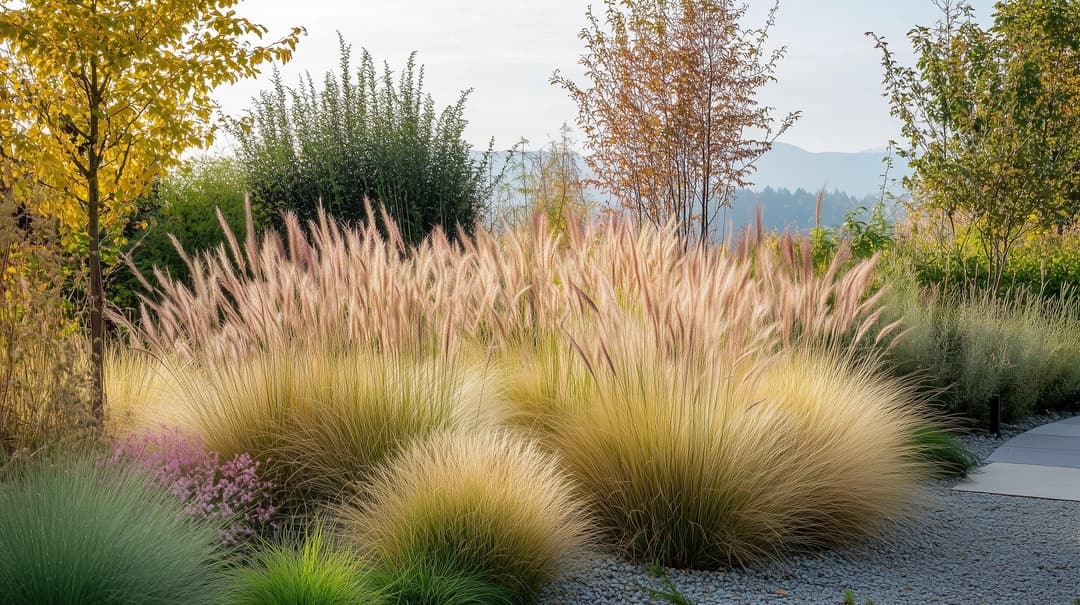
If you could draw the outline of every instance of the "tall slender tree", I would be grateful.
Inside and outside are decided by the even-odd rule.
[[[28,186],[45,187],[49,193],[36,210],[56,217],[85,249],[89,276],[87,291],[93,367],[92,410],[99,420],[103,412],[104,303],[102,277],[102,243],[117,235],[145,186],[177,161],[184,150],[212,143],[214,134],[212,90],[219,85],[255,76],[263,63],[289,60],[302,32],[298,27],[271,45],[254,44],[267,32],[266,28],[237,15],[233,7],[239,0],[0,0],[0,116],[11,116],[0,122],[0,150],[31,176],[12,183],[15,197]]]
[[[799,113],[788,114],[776,124],[770,107],[759,105],[756,93],[774,78],[774,69],[786,51],[782,47],[770,52],[766,48],[768,33],[775,19],[776,4],[761,28],[747,28],[741,24],[748,7],[732,0],[604,0],[602,19],[590,7],[587,12],[588,26],[580,33],[587,49],[579,61],[591,82],[582,87],[556,71],[551,82],[566,89],[579,108],[578,124],[584,133],[589,165],[596,174],[595,184],[643,221],[658,225],[674,219],[685,241],[708,241],[713,235],[721,207],[730,206],[736,190],[749,185],[754,162],[771,147],[772,142],[795,122]]]
[[[539,150],[533,156],[525,190],[525,206],[529,211],[543,213],[550,227],[557,232],[564,233],[570,228],[572,222],[584,219],[590,211],[590,205],[585,195],[584,178],[578,165],[578,157],[573,148],[573,142],[570,136],[571,130],[567,124],[562,124],[559,140],[550,142],[545,148]]]

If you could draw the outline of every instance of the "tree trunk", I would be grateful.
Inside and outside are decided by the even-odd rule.
[[[104,326],[103,317],[104,301],[100,245],[100,228],[99,224],[100,198],[97,170],[91,172],[89,180],[88,210],[89,264],[89,292],[92,376],[91,395],[91,409],[94,419],[100,423],[103,419],[104,395],[103,368],[104,346]]]
[[[96,61],[91,61],[92,90],[90,102],[89,128],[87,145],[87,183],[89,258],[89,291],[92,377],[91,388],[91,410],[93,417],[99,425],[103,422],[105,396],[103,374],[104,344],[104,299],[100,244],[100,220],[101,202],[99,172],[101,162],[99,124],[99,113],[101,102]]]

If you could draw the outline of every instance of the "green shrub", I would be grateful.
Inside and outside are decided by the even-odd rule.
[[[404,570],[401,590],[424,592],[433,588],[445,590],[449,581],[456,586],[468,586],[474,578],[509,592],[514,602],[528,602],[567,564],[579,556],[588,536],[585,513],[556,459],[525,440],[508,433],[493,430],[441,433],[416,443],[384,467],[372,481],[364,497],[342,507],[341,516],[346,534],[372,559],[393,570]]]
[[[816,267],[821,271],[825,271],[842,244],[854,259],[866,259],[895,247],[894,225],[886,218],[884,202],[880,202],[869,210],[866,206],[859,206],[846,212],[842,224],[837,228],[815,226],[810,232],[812,255]],[[819,204],[824,192],[819,195]]]
[[[320,91],[309,76],[296,88],[286,88],[276,74],[272,90],[260,94],[248,124],[232,129],[239,143],[239,158],[245,174],[245,183],[260,214],[280,226],[282,210],[292,210],[303,220],[316,219],[320,204],[338,220],[353,223],[366,219],[365,197],[384,207],[397,224],[406,242],[415,243],[439,225],[454,235],[457,224],[471,231],[490,195],[488,156],[475,161],[469,144],[461,138],[467,122],[463,116],[468,90],[455,103],[436,114],[434,101],[423,89],[423,68],[416,65],[412,54],[400,74],[394,75],[387,64],[380,75],[366,49],[355,73],[350,62],[350,47],[341,41],[341,75],[328,74]]]
[[[238,572],[235,591],[232,600],[233,605],[377,605],[385,602],[385,597],[369,582],[369,573],[351,549],[337,549],[321,525],[316,524],[314,531],[296,547],[271,546],[257,555],[254,567],[244,568]]]
[[[1080,224],[1066,229],[1031,233],[1013,247],[1003,270],[999,296],[1020,290],[1041,294],[1051,299],[1065,291],[1076,297],[1075,285],[1080,283]],[[931,237],[913,232],[903,239],[902,252],[905,261],[909,262],[920,284],[946,291],[968,293],[972,291],[985,292],[991,280],[990,264],[977,239],[958,244],[944,244]]]
[[[187,254],[194,255],[215,247],[226,239],[217,214],[217,210],[233,232],[244,233],[245,221],[243,176],[233,159],[206,157],[189,162],[185,167],[161,180],[139,202],[139,214],[128,228],[128,244],[124,252],[142,276],[153,276],[155,268],[176,280],[187,283],[189,268],[171,238],[177,239]],[[138,294],[148,294],[127,263],[118,263],[109,278],[107,297],[120,309],[129,309],[137,306]]]
[[[14,605],[84,605],[92,603],[123,605],[194,605],[220,602],[224,592],[219,546],[222,527],[188,521],[182,511],[184,505],[151,478],[132,467],[104,464],[88,456],[55,464],[41,461],[25,468],[0,487],[0,594],[4,602]]]

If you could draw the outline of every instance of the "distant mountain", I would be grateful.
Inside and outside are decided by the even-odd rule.
[[[756,204],[762,204],[765,226],[780,230],[788,228],[805,230],[813,226],[817,192],[825,188],[821,217],[822,225],[838,225],[845,213],[860,205],[871,205],[879,199],[885,166],[882,160],[886,153],[884,149],[855,152],[811,152],[790,144],[776,143],[771,151],[757,161],[757,169],[751,176],[753,187],[737,193],[731,209],[723,214],[725,223],[729,221],[739,226],[753,221]],[[504,173],[504,186],[512,189],[515,178],[519,177],[521,156],[517,156]],[[889,175],[890,180],[909,175],[911,171],[902,160],[894,157],[894,166]],[[507,161],[507,153],[499,152],[492,159],[493,174],[497,174]],[[579,155],[578,162],[583,174],[592,175]],[[526,165],[539,152],[525,152]],[[590,196],[602,202],[603,194],[592,190]]]
[[[880,194],[885,166],[882,161],[886,153],[884,149],[855,152],[810,152],[796,146],[777,142],[771,151],[757,161],[757,170],[751,177],[756,191],[768,187],[795,190],[801,188],[811,191],[818,191],[824,187],[827,191],[837,190],[859,198]],[[900,158],[894,158],[894,166],[888,177],[897,179],[910,174],[910,170]]]

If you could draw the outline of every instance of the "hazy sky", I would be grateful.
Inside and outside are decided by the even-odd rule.
[[[412,50],[418,51],[418,61],[426,67],[426,88],[440,107],[455,101],[461,89],[474,88],[465,112],[470,124],[465,136],[476,146],[485,146],[492,136],[498,149],[507,148],[524,136],[534,148],[557,136],[561,123],[575,121],[576,109],[563,90],[548,84],[553,70],[559,69],[582,82],[577,62],[583,47],[577,36],[585,24],[586,0],[248,0],[239,6],[240,13],[270,28],[268,38],[283,35],[290,26],[303,25],[307,30],[291,63],[281,69],[287,84],[295,83],[300,72],[309,71],[318,78],[338,65],[338,30],[358,53],[365,46],[379,62],[386,60],[396,69]],[[777,70],[778,81],[762,91],[760,99],[781,114],[800,109],[804,116],[781,140],[815,151],[853,151],[882,147],[899,133],[881,93],[880,55],[864,32],[872,30],[889,38],[896,50],[910,52],[904,33],[917,24],[933,24],[939,12],[930,0],[782,0],[770,44],[787,46],[788,54]],[[220,89],[217,96],[227,114],[239,114],[250,106],[250,99],[268,85],[266,74],[260,80]],[[760,24],[772,1],[749,0],[748,26]],[[993,0],[973,1],[981,20],[989,18]]]

